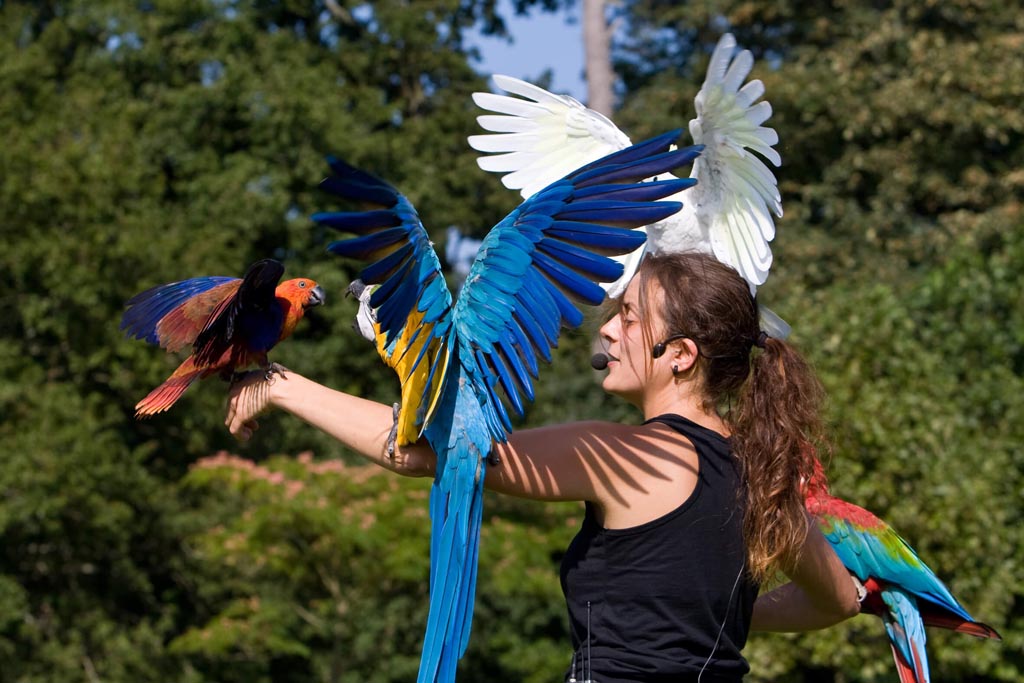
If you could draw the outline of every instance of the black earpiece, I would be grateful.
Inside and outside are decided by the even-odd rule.
[[[665,353],[668,343],[679,339],[688,338],[688,335],[684,334],[678,334],[669,337],[653,346],[651,353],[653,359],[656,359],[660,357]]]

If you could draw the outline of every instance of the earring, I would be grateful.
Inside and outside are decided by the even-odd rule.
[[[677,375],[679,373],[679,369],[677,365],[672,365],[671,368],[673,375]]]

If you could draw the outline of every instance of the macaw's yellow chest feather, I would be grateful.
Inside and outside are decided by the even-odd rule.
[[[423,417],[427,403],[432,402],[440,387],[443,376],[435,375],[434,380],[430,378],[431,360],[438,357],[437,351],[441,343],[440,339],[434,337],[431,333],[434,326],[423,322],[424,314],[415,310],[408,318],[408,324],[388,348],[386,334],[382,333],[379,324],[374,324],[376,348],[383,361],[397,373],[401,383],[401,401],[397,425],[396,444],[403,445],[414,443],[419,439]],[[425,391],[428,381],[432,381],[431,391]]]

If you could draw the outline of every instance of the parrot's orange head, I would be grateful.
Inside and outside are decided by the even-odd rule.
[[[276,289],[276,296],[284,299],[291,303],[293,307],[298,307],[303,310],[310,307],[320,305],[324,302],[325,295],[323,289],[313,280],[306,278],[295,278],[280,283]]]
[[[281,332],[281,339],[288,338],[308,308],[322,304],[324,300],[324,293],[322,288],[313,280],[306,278],[297,278],[282,282],[277,286],[275,293],[278,300],[281,304],[285,314]]]

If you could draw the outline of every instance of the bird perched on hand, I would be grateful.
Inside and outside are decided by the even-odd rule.
[[[822,464],[816,461],[815,473],[807,484],[805,502],[806,507],[846,568],[865,586],[866,594],[862,602],[862,610],[880,617],[884,623],[901,683],[928,683],[930,677],[926,649],[925,626],[944,628],[982,638],[1000,639],[999,634],[988,625],[975,621],[913,549],[886,523],[865,509],[831,495]]]
[[[736,41],[729,33],[718,41],[710,60],[705,81],[695,99],[696,117],[688,124],[694,144],[705,146],[701,155],[693,164],[691,177],[699,182],[688,192],[681,212],[647,227],[649,238],[644,247],[624,257],[624,276],[607,287],[610,297],[621,295],[644,253],[696,250],[709,253],[740,272],[753,291],[766,281],[773,258],[769,244],[776,234],[773,216],[784,215],[776,179],[761,157],[778,167],[782,159],[773,147],[779,140],[775,130],[762,125],[773,113],[768,101],[758,102],[765,90],[759,79],[744,83],[753,65],[753,56],[746,49],[733,57]],[[483,170],[504,174],[501,182],[527,197],[571,169],[629,145],[631,141],[611,120],[568,96],[556,95],[534,85],[509,76],[493,75],[495,85],[517,97],[487,93],[473,93],[475,104],[493,114],[478,116],[479,126],[493,133],[468,137],[469,146],[488,155],[477,159]],[[772,312],[762,308],[763,328],[772,336],[785,338],[790,327]]]
[[[160,285],[136,295],[127,302],[120,326],[127,336],[144,340],[174,353],[190,345],[193,352],[169,377],[136,405],[136,418],[146,417],[168,410],[194,381],[213,375],[230,378],[235,371],[254,365],[273,371],[276,366],[268,363],[267,352],[280,341],[290,336],[307,309],[324,302],[324,292],[316,282],[305,277],[279,282],[285,267],[277,260],[265,259],[250,265],[243,278],[208,276]]]
[[[337,160],[330,161],[333,174],[320,184],[330,194],[379,208],[353,213],[321,213],[314,216],[315,222],[358,236],[330,244],[329,252],[370,262],[360,273],[360,280],[374,288],[358,291],[373,319],[361,316],[366,335],[375,338],[380,356],[398,373],[403,389],[394,438],[399,446],[424,437],[438,457],[430,499],[431,531],[430,603],[418,682],[454,681],[456,665],[468,643],[473,610],[486,464],[496,442],[504,442],[512,428],[509,412],[523,416],[525,400],[533,400],[539,358],[549,362],[562,326],[577,327],[584,320],[578,304],[599,305],[606,294],[597,283],[613,281],[622,275],[622,266],[607,256],[628,253],[642,244],[646,236],[632,228],[666,218],[680,209],[680,203],[658,201],[694,184],[689,178],[639,183],[693,161],[699,149],[669,151],[678,130],[612,154],[552,182],[523,203],[490,230],[481,245],[456,302],[447,288],[436,253],[412,204],[389,184]]]

